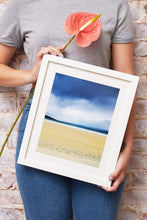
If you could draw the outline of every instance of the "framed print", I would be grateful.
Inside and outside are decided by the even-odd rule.
[[[41,66],[33,99],[26,127],[18,160],[18,163],[28,166],[66,176],[99,185],[108,187],[112,184],[108,179],[109,174],[114,170],[120,150],[135,94],[138,82],[138,77],[131,75],[84,63],[50,55],[44,55]]]

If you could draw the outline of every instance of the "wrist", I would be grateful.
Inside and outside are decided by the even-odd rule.
[[[34,78],[34,76],[32,72],[33,71],[27,70],[29,71],[25,71],[24,76],[24,80],[26,85],[27,84],[33,83],[37,80]]]

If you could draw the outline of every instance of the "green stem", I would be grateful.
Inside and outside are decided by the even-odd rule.
[[[31,98],[34,93],[34,89],[33,91],[30,95],[22,108],[14,122],[5,140],[0,152],[0,156],[1,156],[5,146],[12,131],[19,118],[23,111],[25,107]]]
[[[61,50],[61,53],[63,53],[66,48],[76,36],[76,34],[72,36],[72,37],[65,46],[64,49]]]

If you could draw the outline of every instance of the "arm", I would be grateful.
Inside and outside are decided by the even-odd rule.
[[[24,85],[31,83],[35,83],[37,79],[41,63],[42,58],[44,54],[50,54],[55,55],[62,56],[60,50],[64,49],[62,48],[64,47],[53,48],[55,47],[50,46],[43,48],[42,48],[36,56],[36,59],[33,67],[31,71],[23,70],[17,70],[10,67],[8,65],[10,61],[16,50],[16,48],[4,45],[0,43],[0,86],[10,87],[14,87]]]
[[[7,66],[9,63],[17,48],[8,46],[1,44],[0,45],[0,86],[5,86],[10,87],[22,85],[27,84],[25,77],[27,72],[29,71],[24,71],[16,70]]]
[[[107,191],[116,191],[121,182],[125,179],[127,168],[131,157],[133,146],[133,141],[135,125],[136,109],[136,102],[134,99],[134,101],[130,115],[125,134],[123,142],[125,146],[123,150],[120,153],[116,166],[115,171],[108,176],[113,179],[112,184],[110,188],[108,188],[102,187]],[[113,69],[115,70],[131,74],[134,74],[133,61],[133,46],[132,42],[127,44],[113,44],[112,47]]]

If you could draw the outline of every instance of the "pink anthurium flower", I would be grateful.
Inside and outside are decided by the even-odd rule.
[[[82,47],[86,47],[90,45],[93,41],[95,41],[99,38],[101,31],[101,25],[100,18],[99,18],[101,15],[102,14],[98,15],[92,13],[84,12],[76,12],[78,13],[73,13],[68,16],[65,22],[64,27],[65,31],[67,34],[77,36],[76,38],[76,42],[78,46]]]

